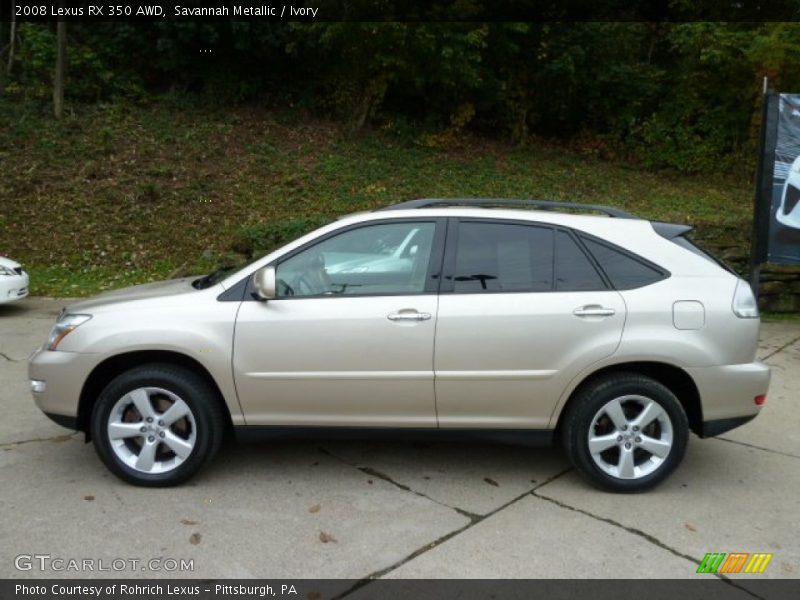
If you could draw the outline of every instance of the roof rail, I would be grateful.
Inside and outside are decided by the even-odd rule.
[[[581,210],[601,212],[611,217],[630,219],[638,219],[635,215],[619,209],[606,206],[590,204],[554,201],[526,199],[461,198],[443,199],[426,199],[422,198],[403,202],[378,209],[378,211],[458,206],[491,207],[498,206],[528,207],[549,210]]]

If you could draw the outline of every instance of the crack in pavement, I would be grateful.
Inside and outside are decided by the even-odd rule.
[[[545,496],[537,493],[538,487],[530,492],[531,495],[551,503],[561,508],[572,511],[616,527],[641,538],[650,543],[679,557],[699,565],[702,559],[685,554],[663,542],[654,536],[636,528],[627,526],[610,518],[601,516],[565,503],[550,497]],[[760,600],[764,600],[763,598],[737,584],[736,582],[721,574],[715,574],[716,577],[726,583]]]
[[[4,358],[6,361],[11,362],[20,362],[24,360],[26,360],[21,358],[19,359],[15,359],[10,357],[6,354],[2,352],[0,352],[0,357]]]
[[[794,339],[781,346],[763,357],[759,358],[762,362],[766,362],[766,360],[779,353],[783,351],[794,344],[800,341],[800,335]]]
[[[359,470],[364,473],[387,482],[404,491],[409,492],[426,499],[446,508],[453,510],[473,521],[480,518],[480,515],[447,504],[437,500],[404,484],[398,482],[394,480],[389,476],[375,469],[355,463],[335,454],[322,446],[318,446],[318,450],[324,454],[341,462]]]
[[[722,441],[743,446],[784,456],[794,458],[800,458],[800,455],[797,455],[778,450],[775,450],[767,448],[744,442],[723,437],[717,436],[716,439]]]
[[[636,528],[626,526],[612,519],[594,514],[587,511],[570,505],[550,497],[539,494],[535,490],[530,493],[536,497],[544,500],[562,508],[582,514],[591,518],[622,529],[629,533],[638,536],[655,545],[679,557],[699,564],[700,560],[670,547],[653,536]]]
[[[450,532],[421,547],[389,566],[374,572],[358,580],[354,585],[337,595],[331,600],[339,600],[353,593],[374,581],[399,568],[410,561],[450,540],[529,495],[570,511],[576,512],[595,520],[600,521],[643,539],[647,542],[676,556],[695,564],[700,564],[700,559],[673,548],[652,535],[609,518],[600,516],[582,509],[567,504],[536,492],[574,469],[570,467],[546,479],[532,488],[484,515],[476,514],[438,501],[425,494],[394,480],[389,476],[376,469],[349,461],[318,445],[319,451],[366,474],[373,476],[387,482],[400,489],[425,498],[437,504],[449,508],[470,519],[466,525]],[[762,597],[743,587],[724,575],[714,574],[717,579],[759,600],[764,600]]]
[[[374,572],[360,579],[351,587],[335,596],[330,600],[339,600],[360,589],[377,579],[398,568],[417,557],[442,544],[512,505],[522,499],[532,494],[539,488],[548,484],[571,471],[570,467],[546,479],[532,488],[484,515],[475,515],[474,519],[462,527],[452,531],[416,550],[388,567]],[[414,494],[418,492],[411,490]],[[448,507],[458,510],[453,507]]]
[[[49,441],[54,442],[63,442],[68,441],[79,434],[79,431],[74,433],[42,438],[35,438],[11,442],[6,442],[0,443],[0,448],[6,447],[10,447],[32,443]]]

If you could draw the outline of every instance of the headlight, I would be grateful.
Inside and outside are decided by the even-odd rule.
[[[11,268],[0,265],[0,276],[14,276],[18,274],[12,269]]]
[[[61,316],[50,332],[47,344],[48,350],[55,351],[61,340],[78,327],[91,319],[91,315],[79,314],[67,314]]]

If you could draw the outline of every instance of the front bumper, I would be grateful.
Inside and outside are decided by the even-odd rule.
[[[45,390],[32,393],[36,404],[49,418],[61,425],[72,428],[77,428],[79,402],[84,382],[96,364],[97,359],[96,355],[61,351],[48,351],[42,346],[30,356],[28,362],[28,371],[29,379],[45,382]]]
[[[783,193],[780,205],[775,214],[776,219],[785,226],[800,229],[800,188],[787,181]],[[796,179],[793,183],[797,183]]]
[[[4,276],[0,277],[0,304],[16,301],[26,297],[29,292],[29,277],[27,273],[23,271],[22,274],[13,276]]]
[[[47,417],[57,424],[68,429],[74,430],[78,430],[79,426],[77,417],[61,415],[52,413],[44,413]]]
[[[701,400],[703,421],[701,436],[706,437],[718,435],[746,423],[758,415],[762,407],[754,403],[756,397],[767,393],[770,380],[770,371],[767,365],[759,361],[752,363],[699,368],[687,368],[686,370],[697,386]]]
[[[775,214],[775,216],[778,222],[787,227],[798,229],[800,229],[800,210],[796,209],[787,214],[783,214],[781,206],[780,206]]]

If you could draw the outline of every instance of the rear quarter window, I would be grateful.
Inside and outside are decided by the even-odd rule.
[[[644,259],[635,256],[627,252],[591,238],[581,235],[580,238],[605,273],[614,288],[623,290],[637,288],[652,284],[667,277],[667,273]]]

